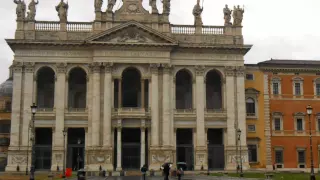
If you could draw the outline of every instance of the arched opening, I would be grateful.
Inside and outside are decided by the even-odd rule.
[[[82,109],[86,108],[86,103],[87,85],[87,81],[86,77],[87,75],[85,71],[82,68],[78,67],[73,69],[72,69],[69,74],[68,85],[68,107],[71,108]]]
[[[254,116],[256,112],[255,111],[255,100],[252,98],[247,98],[246,101],[246,110],[247,116]]]
[[[123,72],[122,77],[122,107],[140,107],[141,105],[141,77],[140,73],[137,69],[133,68],[128,68]]]
[[[192,77],[190,73],[186,70],[184,69],[177,72],[176,77],[176,109],[192,109]]]
[[[54,106],[54,102],[55,76],[55,72],[49,67],[44,67],[40,69],[37,74],[37,104],[39,108],[53,108]]]
[[[222,93],[221,78],[220,74],[216,71],[215,70],[211,70],[211,71],[207,73],[206,78],[206,108],[209,109],[222,109]]]

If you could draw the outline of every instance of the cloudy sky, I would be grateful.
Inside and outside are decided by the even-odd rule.
[[[223,17],[222,10],[227,3],[231,7],[237,5],[244,6],[245,11],[243,25],[243,32],[246,44],[254,44],[253,48],[245,57],[245,63],[255,63],[272,58],[293,59],[320,60],[320,30],[319,17],[320,0],[222,0],[204,0],[204,4],[203,21],[205,25],[223,25]],[[12,0],[1,0],[0,9],[0,82],[4,81],[8,76],[8,68],[13,59],[13,53],[4,40],[13,38],[16,24],[15,21],[16,16],[15,11],[16,6]],[[197,0],[171,0],[172,4],[171,9],[170,21],[174,24],[193,24],[193,20],[192,9]],[[94,18],[94,11],[93,0],[68,0],[70,8],[68,17],[69,21],[92,21]],[[36,20],[58,20],[57,14],[54,7],[59,3],[60,0],[39,0],[40,2],[37,8],[37,13]],[[149,10],[148,4],[148,0],[143,0],[144,7]],[[121,6],[120,0],[117,0],[119,4],[115,6],[115,10]],[[159,10],[162,11],[162,7],[159,0],[158,4]],[[104,9],[106,9],[106,5],[107,0],[104,0]],[[25,0],[27,4],[31,0]]]

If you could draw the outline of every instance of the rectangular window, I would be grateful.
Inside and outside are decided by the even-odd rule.
[[[316,84],[316,95],[319,96],[320,96],[320,83],[318,84]]]
[[[281,150],[276,150],[275,153],[275,163],[280,164],[284,163],[283,162],[283,151]]]
[[[279,83],[275,82],[274,84],[273,82],[273,93],[274,95],[278,95],[279,93]]]
[[[298,83],[293,84],[295,85],[295,95],[301,95],[301,85],[302,84]]]
[[[301,131],[303,131],[303,120],[299,118],[299,119],[296,120],[296,127],[297,125],[296,129],[297,128],[296,130]]]
[[[305,150],[299,150],[298,153],[298,163],[300,164],[304,164],[305,162]]]
[[[248,145],[248,157],[249,155],[248,159],[249,157],[249,162],[258,162],[257,155],[257,145]]]
[[[256,129],[255,125],[248,125],[248,132],[255,132],[256,130]]]
[[[253,80],[254,78],[253,74],[246,74],[246,80]]]
[[[280,118],[275,118],[274,121],[274,127],[276,131],[280,131],[281,129],[281,122]]]
[[[317,119],[318,127],[318,131],[320,131],[320,118]]]

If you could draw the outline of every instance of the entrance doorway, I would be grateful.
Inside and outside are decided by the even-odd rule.
[[[208,166],[210,170],[223,170],[225,165],[224,149],[223,138],[223,129],[208,129],[207,138],[209,143],[208,146]]]
[[[194,157],[193,138],[193,130],[191,129],[177,129],[177,134],[176,138],[177,146],[176,153],[177,151],[177,162],[182,162],[186,163],[186,169],[184,170],[193,170],[194,168]]]
[[[68,142],[67,149],[67,168],[71,168],[74,170],[78,170],[84,168],[84,161],[85,147],[84,149],[85,141],[85,132],[84,128],[69,128],[68,131],[68,137],[67,144]]]
[[[51,168],[52,148],[52,129],[50,128],[36,128],[35,131],[35,169],[38,170],[48,170]]]
[[[137,128],[123,128],[122,131],[122,168],[126,170],[135,170],[140,169],[140,162],[141,140],[140,138],[141,134],[141,130]]]

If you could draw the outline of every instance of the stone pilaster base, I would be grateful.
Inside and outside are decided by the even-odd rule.
[[[10,146],[8,152],[8,158],[7,165],[5,169],[5,171],[10,172],[17,172],[17,167],[19,167],[19,171],[21,172],[25,172],[26,171],[27,163],[27,147],[14,147]],[[31,162],[31,150],[29,147],[28,156],[28,170],[30,170]]]
[[[101,166],[103,170],[109,171],[113,171],[113,152],[112,147],[104,147],[102,148],[86,148],[86,162],[85,169],[88,171],[99,171],[100,166]]]
[[[238,147],[238,151],[236,146],[226,146],[225,149],[225,153],[226,161],[225,170],[236,170],[238,165],[240,166],[241,163],[239,162],[242,162],[242,168],[243,170],[247,170],[250,169],[250,168],[248,160],[248,150],[246,146],[241,146],[241,156],[240,155],[240,147]],[[241,159],[239,158],[241,157]]]
[[[51,167],[51,171],[57,171],[57,167],[59,167],[59,171],[62,172],[63,170],[63,164],[65,160],[66,163],[66,158],[64,159],[64,151],[63,147],[54,147],[52,150],[52,156]],[[67,151],[66,149],[65,151]]]
[[[196,147],[195,154],[195,167],[194,165],[195,170],[207,170],[208,168],[208,155],[207,148],[205,147]]]
[[[175,161],[173,147],[167,147],[163,148],[157,147],[151,147],[149,153],[149,159],[150,161],[149,170],[160,171],[160,167],[165,163],[169,162],[174,163]]]

